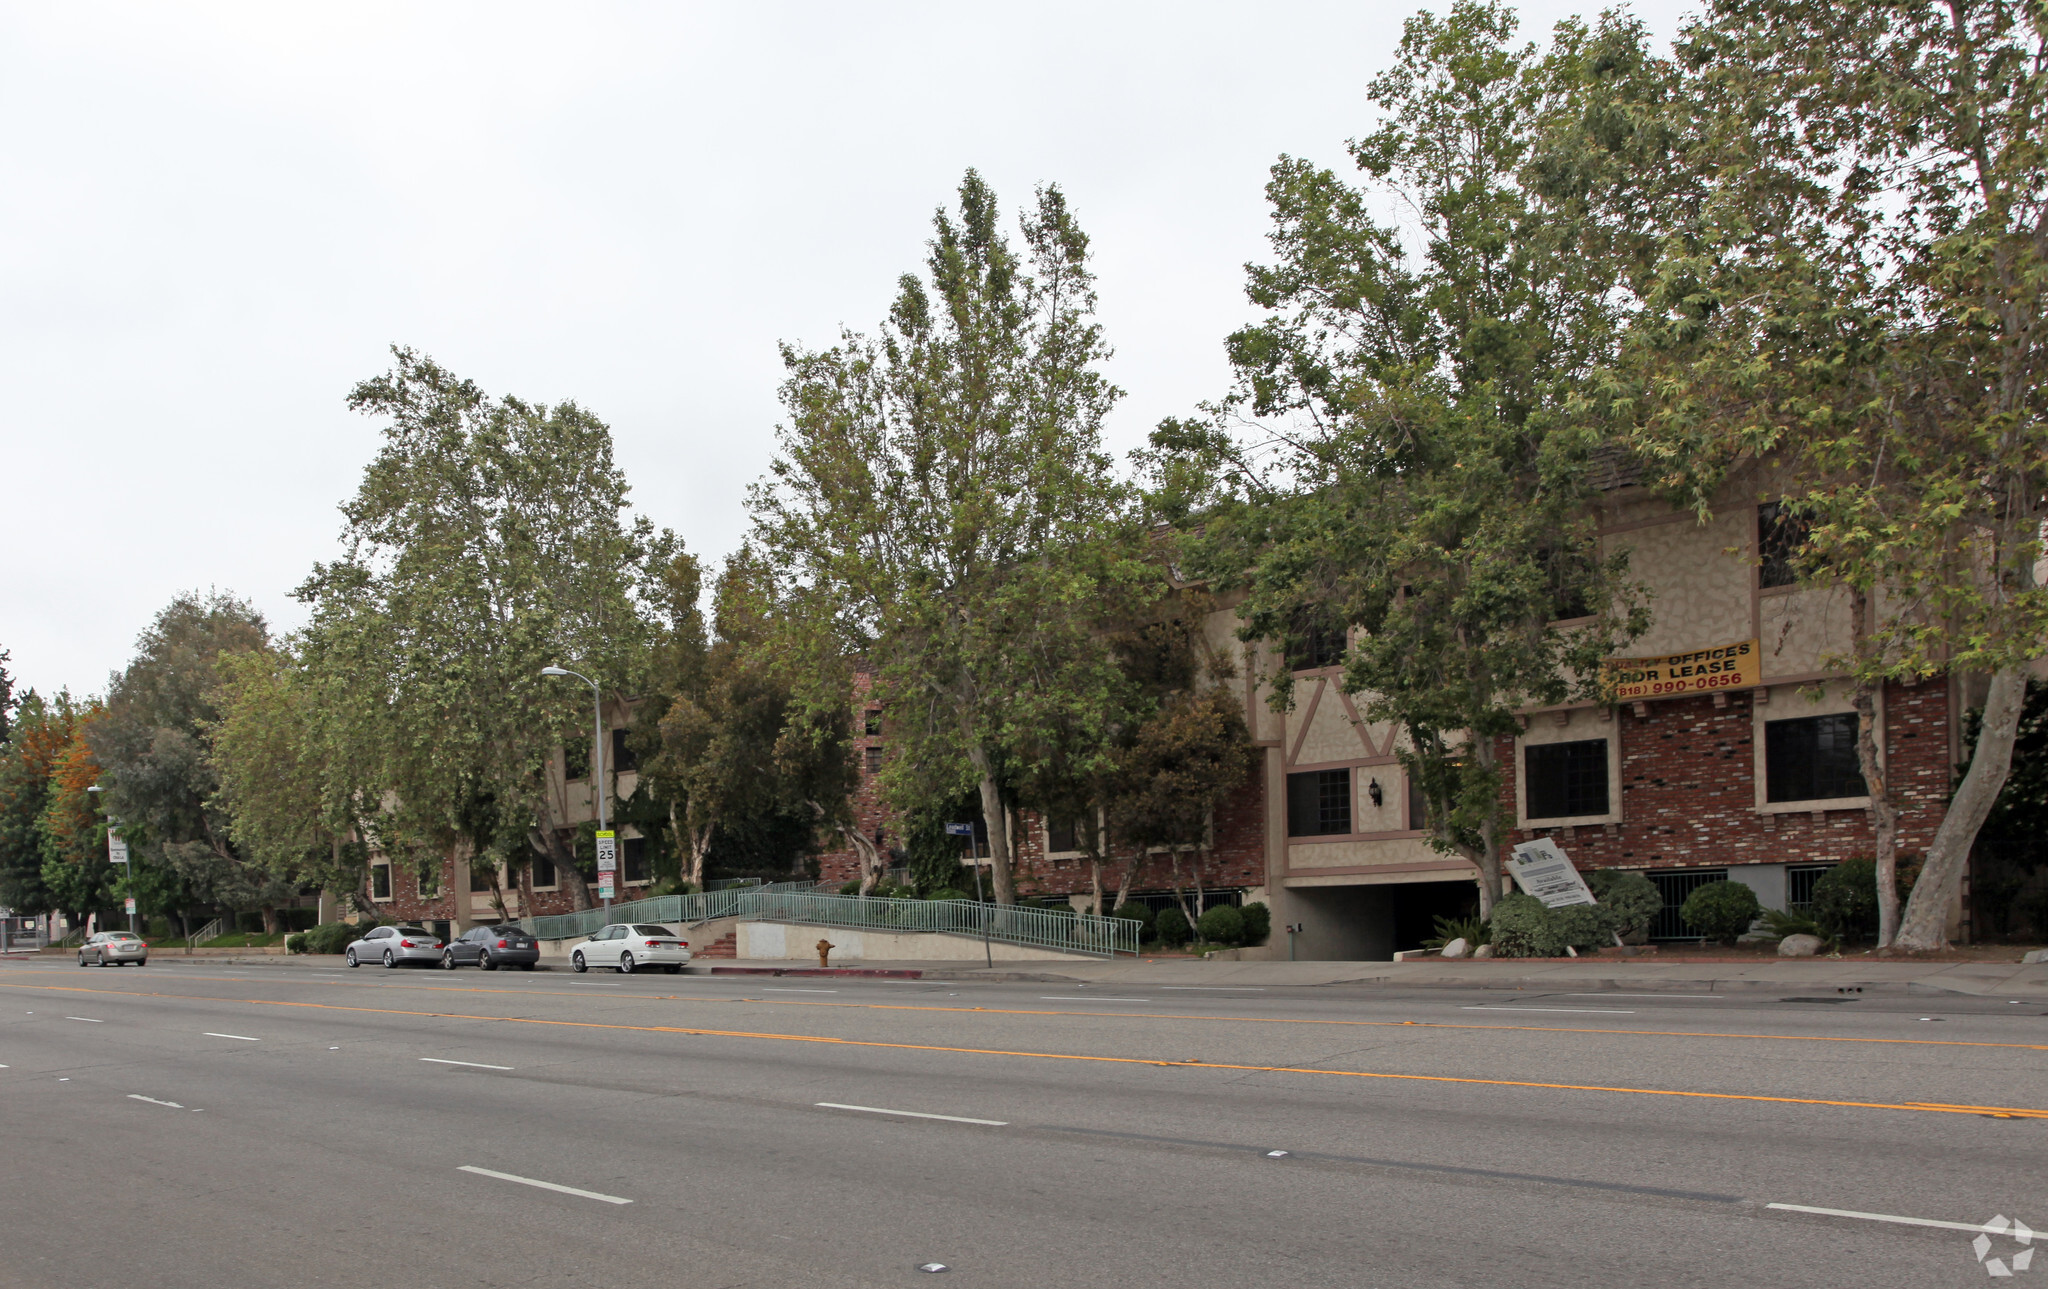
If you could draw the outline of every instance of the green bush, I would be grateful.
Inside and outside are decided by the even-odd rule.
[[[341,954],[347,946],[369,928],[341,923],[329,923],[316,926],[300,935],[304,947],[298,951],[313,954]]]
[[[302,954],[306,953],[307,932],[299,932],[286,935],[284,942],[284,948],[288,954]]]
[[[855,896],[859,894],[861,884],[859,879],[855,879],[842,884],[837,893],[842,896]]]
[[[1239,909],[1230,905],[1218,905],[1203,912],[1198,921],[1198,930],[1201,939],[1205,942],[1223,946],[1236,946],[1244,941],[1244,918]]]
[[[1140,940],[1152,939],[1156,922],[1154,911],[1147,903],[1129,902],[1116,907],[1113,917],[1135,920],[1141,923],[1139,935]]]
[[[1269,907],[1260,901],[1243,905],[1240,909],[1244,924],[1243,942],[1248,945],[1262,945],[1271,933],[1271,917]]]
[[[1748,886],[1728,880],[1707,883],[1695,889],[1681,906],[1680,915],[1687,926],[1711,940],[1732,943],[1756,921],[1762,911],[1756,895]]]
[[[1855,942],[1873,936],[1877,928],[1878,917],[1875,861],[1871,858],[1853,858],[1838,865],[1816,880],[1813,895],[1813,918],[1834,938]]]
[[[930,900],[937,901],[960,900],[970,901],[974,898],[967,892],[954,888],[947,887],[936,890],[929,896]]]
[[[1554,957],[1564,955],[1566,948],[1594,950],[1611,941],[1611,917],[1597,905],[1579,905],[1550,910],[1538,898],[1519,892],[1504,897],[1495,905],[1490,923],[1490,940],[1498,957]]]
[[[1158,912],[1153,924],[1154,935],[1162,946],[1169,948],[1177,948],[1186,944],[1191,936],[1191,929],[1183,911],[1176,906],[1170,906]]]
[[[1778,939],[1797,934],[1811,935],[1828,942],[1830,937],[1825,929],[1811,917],[1774,909],[1764,909],[1761,913],[1763,928]]]
[[[1435,935],[1423,942],[1422,948],[1439,950],[1451,942],[1463,938],[1471,948],[1491,941],[1491,927],[1489,923],[1480,919],[1476,914],[1461,918],[1449,918],[1439,915],[1433,919]]]
[[[1653,920],[1663,907],[1663,901],[1654,883],[1642,873],[1607,869],[1595,869],[1584,874],[1588,887],[1606,913],[1611,929],[1625,940],[1646,934]]]

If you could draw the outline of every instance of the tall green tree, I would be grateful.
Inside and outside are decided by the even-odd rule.
[[[1426,801],[1430,843],[1474,863],[1485,910],[1500,894],[1501,782],[1494,743],[1516,731],[1519,709],[1594,695],[1599,663],[1648,624],[1621,557],[1602,554],[1593,499],[1612,460],[1603,426],[1574,412],[1574,391],[1613,357],[1620,257],[1590,251],[1568,211],[1545,197],[1531,170],[1537,140],[1572,97],[1585,33],[1567,24],[1549,54],[1515,40],[1516,20],[1504,6],[1460,0],[1443,19],[1424,12],[1408,20],[1395,61],[1367,90],[1383,119],[1349,147],[1364,189],[1306,161],[1282,157],[1268,185],[1275,262],[1249,268],[1248,297],[1269,315],[1228,339],[1237,388],[1211,422],[1163,422],[1150,450],[1155,504],[1185,525],[1184,558],[1191,568],[1243,590],[1244,637],[1269,642],[1276,703],[1291,701],[1291,673],[1311,639],[1351,636],[1342,683],[1363,698],[1366,718],[1397,722],[1405,732],[1401,754]]]
[[[0,905],[25,914],[43,914],[61,909],[55,894],[43,879],[44,839],[42,823],[58,761],[72,742],[79,713],[67,691],[47,700],[31,688],[20,698],[7,740],[0,744]]]
[[[588,738],[591,695],[575,682],[541,677],[540,668],[557,663],[594,677],[614,706],[639,689],[653,626],[654,579],[675,544],[643,518],[628,520],[627,483],[613,460],[610,429],[576,403],[544,404],[493,396],[414,351],[398,348],[392,371],[356,386],[349,405],[385,422],[384,444],[347,506],[344,556],[317,568],[297,594],[313,608],[303,654],[345,760],[373,765],[370,785],[387,808],[372,823],[378,845],[451,872],[467,861],[495,864],[536,846],[552,856],[563,884],[579,908],[593,904],[567,842],[567,802],[547,771],[557,745]]]
[[[176,876],[182,895],[237,911],[261,909],[267,930],[277,929],[276,907],[297,891],[293,875],[256,864],[236,845],[222,801],[212,748],[223,657],[266,649],[270,640],[264,619],[252,606],[225,593],[181,595],[159,613],[137,642],[135,656],[110,687],[105,718],[93,724],[90,735],[94,758],[104,772],[102,802],[129,843],[132,866],[164,868]]]
[[[1723,0],[1682,33],[1665,87],[1650,95],[1611,91],[1609,116],[1649,128],[1570,139],[1586,170],[1615,178],[1597,202],[1611,227],[1630,226],[1657,238],[1662,255],[1644,282],[1635,343],[1611,390],[1634,412],[1641,451],[1661,463],[1665,485],[1705,512],[1757,461],[1805,531],[1797,562],[1805,578],[1849,597],[1857,631],[1835,662],[1850,674],[1863,716],[1861,754],[1879,825],[1880,943],[1911,949],[1939,948],[1970,849],[2008,774],[2031,665],[2048,651],[2048,593],[2037,580],[2048,494],[2043,287],[2048,278],[2048,26],[2037,9],[1989,0]],[[1899,800],[1876,744],[1875,698],[1884,685],[1949,671],[1988,677],[1980,736],[1903,912],[1891,881]]]
[[[960,184],[958,212],[938,211],[924,276],[904,275],[888,319],[877,338],[848,333],[827,351],[785,348],[784,423],[771,475],[751,496],[757,546],[774,571],[785,630],[816,636],[796,656],[869,657],[896,746],[889,774],[923,784],[916,799],[936,799],[971,785],[988,820],[996,899],[1014,902],[1005,788],[1032,730],[1060,720],[1086,721],[1120,681],[1099,625],[1152,579],[1135,554],[1126,491],[1100,447],[1101,422],[1120,394],[1100,370],[1109,353],[1097,322],[1086,238],[1057,187],[1042,188],[1021,221],[1021,250],[1003,234],[997,197],[972,170]],[[845,705],[850,691],[839,685],[821,700]]]

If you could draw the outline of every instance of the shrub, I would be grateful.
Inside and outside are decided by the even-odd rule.
[[[315,954],[339,954],[367,928],[341,923],[329,923],[316,926],[302,934],[303,947],[300,952]]]
[[[1439,950],[1454,940],[1463,938],[1471,947],[1490,942],[1491,925],[1474,914],[1463,918],[1447,918],[1440,915],[1433,918],[1435,935],[1424,941],[1422,947]]]
[[[971,901],[973,897],[967,892],[954,888],[947,887],[934,891],[929,898],[934,901],[961,900]]]
[[[1611,929],[1624,939],[1646,934],[1653,920],[1663,907],[1663,901],[1654,883],[1642,873],[1602,869],[1596,869],[1584,874],[1587,885],[1607,915]]]
[[[838,891],[840,896],[857,896],[860,892],[861,883],[859,879],[855,879],[842,884]]]
[[[1191,929],[1183,911],[1174,905],[1158,912],[1153,924],[1154,935],[1162,946],[1169,948],[1177,948],[1186,944],[1191,937]]]
[[[1154,933],[1155,921],[1154,911],[1149,905],[1137,902],[1130,902],[1117,906],[1113,916],[1138,921],[1142,924],[1139,934],[1140,940],[1151,939]]]
[[[1732,943],[1756,921],[1761,911],[1756,895],[1748,886],[1728,880],[1707,883],[1695,889],[1681,907],[1680,914],[1686,925],[1711,940]]]
[[[306,953],[307,932],[299,932],[286,935],[284,942],[284,948],[288,954],[302,954]]]
[[[1774,909],[1764,909],[1761,914],[1762,925],[1771,935],[1779,939],[1798,934],[1812,935],[1825,942],[1831,939],[1824,928],[1811,917]]]
[[[1198,922],[1198,930],[1202,941],[1231,947],[1244,941],[1244,918],[1239,909],[1230,905],[1218,905],[1203,912]]]
[[[1269,907],[1261,902],[1252,902],[1242,906],[1239,911],[1243,920],[1243,943],[1250,945],[1263,944],[1271,933],[1271,920]]]
[[[1827,930],[1831,937],[1854,941],[1873,936],[1878,924],[1875,859],[1858,857],[1845,861],[1821,876],[1815,883],[1812,906],[1814,920]]]
[[[1563,955],[1566,949],[1596,949],[1609,942],[1612,922],[1608,912],[1596,905],[1580,905],[1551,910],[1535,897],[1519,892],[1505,897],[1495,905],[1490,923],[1490,941],[1499,957],[1554,957]]]

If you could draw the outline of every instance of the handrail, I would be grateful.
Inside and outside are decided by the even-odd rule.
[[[615,922],[696,923],[722,917],[911,932],[945,932],[1098,957],[1137,952],[1142,924],[1136,920],[962,900],[935,901],[867,898],[748,886],[692,895],[663,896],[614,905],[611,910],[595,909],[528,919],[529,928],[538,939],[557,940],[581,937]]]

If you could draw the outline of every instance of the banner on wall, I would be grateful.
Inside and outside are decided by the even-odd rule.
[[[1607,692],[1612,701],[1624,701],[1678,696],[1732,689],[1752,688],[1761,685],[1761,660],[1759,642],[1754,638],[1725,645],[1673,655],[1636,659],[1607,659],[1604,667]]]

